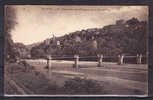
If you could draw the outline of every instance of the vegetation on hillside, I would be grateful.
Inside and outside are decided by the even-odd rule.
[[[33,58],[40,58],[44,57],[49,54],[50,55],[56,55],[65,56],[63,55],[71,56],[77,54],[81,56],[95,56],[98,54],[116,56],[120,54],[133,55],[141,54],[146,55],[147,49],[147,22],[145,21],[140,21],[136,18],[133,18],[126,21],[124,20],[117,20],[115,24],[111,25],[104,26],[103,28],[95,28],[78,31],[70,33],[60,37],[54,37],[44,40],[44,42],[38,43],[37,44],[37,45],[33,44],[32,46],[27,46],[21,43],[14,43],[11,37],[11,32],[15,27],[16,23],[17,25],[16,18],[16,14],[15,9],[10,6],[6,6],[5,9],[5,31],[4,29],[5,37],[5,56],[4,56],[6,61],[11,61],[15,62],[18,57],[22,58],[26,58],[31,56]]]
[[[31,52],[31,56],[36,58],[43,57],[48,54],[53,55],[63,55],[61,56],[67,55],[71,55],[78,54],[82,56],[88,56],[100,54],[115,56],[119,54],[134,55],[141,54],[146,55],[147,43],[147,22],[145,21],[140,21],[136,18],[132,18],[132,19],[126,21],[124,20],[120,20],[116,21],[116,24],[104,26],[103,28],[95,28],[84,30],[73,32],[60,37],[52,38],[48,39],[36,46],[32,47]]]

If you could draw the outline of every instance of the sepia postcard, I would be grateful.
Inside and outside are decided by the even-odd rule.
[[[123,6],[115,5],[112,6],[96,5],[23,5],[5,5],[4,10],[4,32],[5,36],[4,61],[4,96],[139,96],[141,97],[148,96],[148,6],[135,6],[121,5]]]

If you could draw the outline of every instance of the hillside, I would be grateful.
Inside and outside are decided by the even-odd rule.
[[[41,42],[38,42],[31,44],[25,46],[30,50],[32,49],[30,48],[37,46],[38,44],[39,46]]]
[[[116,23],[117,24],[104,26],[103,28],[95,28],[84,30],[73,32],[60,37],[56,37],[48,39],[36,46],[32,47],[31,52],[31,56],[34,57],[44,57],[44,56],[49,54],[54,55],[71,55],[78,54],[82,56],[88,56],[100,54],[109,55],[115,56],[119,54],[133,55],[140,54],[146,55],[147,33],[147,22],[145,21],[140,21],[136,18],[133,18],[127,21],[121,20],[116,21]]]

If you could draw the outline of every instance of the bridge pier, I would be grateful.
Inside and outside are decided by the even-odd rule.
[[[97,67],[102,67],[103,57],[103,55],[97,55],[98,57],[98,63]]]
[[[78,62],[79,64],[79,55],[74,55],[74,59],[75,59],[74,63],[74,67],[78,69],[79,67]]]
[[[124,55],[118,55],[118,65],[120,65],[124,63]]]

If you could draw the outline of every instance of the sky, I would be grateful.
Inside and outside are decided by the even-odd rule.
[[[122,19],[127,20],[133,17],[135,17],[139,19],[140,20],[147,20],[148,18],[148,7],[146,6],[73,6],[43,5],[9,5],[15,8],[16,14],[16,22],[18,23],[15,27],[15,29],[11,31],[12,38],[14,42],[20,42],[27,45],[30,44],[42,41],[53,36],[53,34],[58,37],[58,36],[62,36],[71,32],[79,31],[84,29],[93,28],[101,28],[106,25],[113,24],[115,24],[116,20],[118,20]]]

